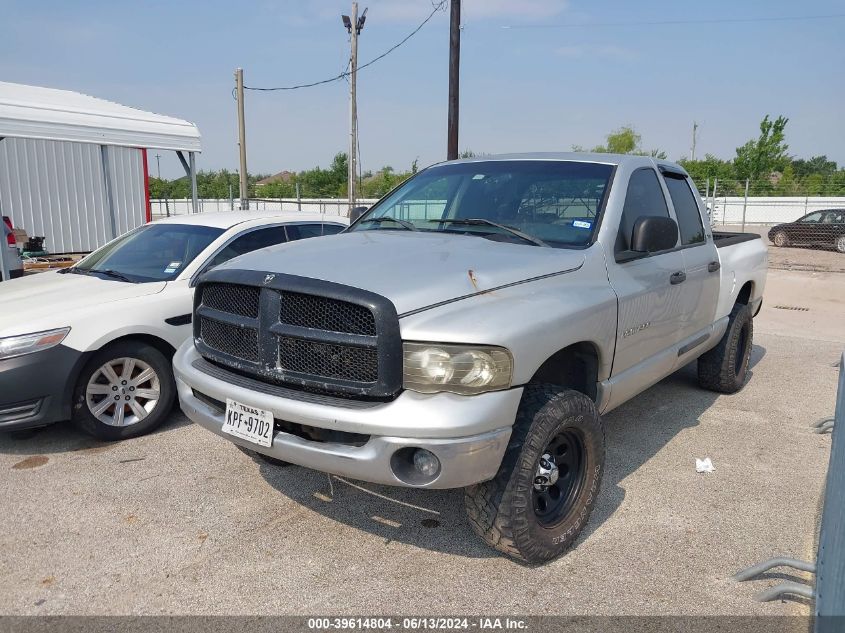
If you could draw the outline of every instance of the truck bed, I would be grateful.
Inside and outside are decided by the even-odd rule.
[[[717,248],[721,248],[732,245],[761,238],[760,234],[754,233],[728,232],[724,231],[713,231],[714,242]]]

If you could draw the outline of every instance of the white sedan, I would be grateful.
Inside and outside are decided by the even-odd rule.
[[[191,335],[193,288],[200,274],[238,255],[289,241],[338,233],[347,227],[347,219],[295,212],[242,211],[181,216],[146,224],[108,243],[68,269],[11,280],[0,285],[0,431],[33,428],[68,419],[102,440],[119,440],[151,432],[167,418],[176,394],[170,359],[175,349]]]

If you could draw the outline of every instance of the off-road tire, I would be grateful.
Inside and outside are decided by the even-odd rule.
[[[465,488],[465,509],[473,530],[491,547],[511,557],[532,564],[544,563],[563,554],[574,542],[587,523],[599,491],[605,457],[605,434],[601,419],[591,399],[581,393],[546,384],[526,386],[518,411],[511,437],[498,473],[492,480]],[[539,460],[549,441],[563,430],[573,430],[581,435],[585,457],[582,484],[569,509],[558,523],[548,527],[541,524],[535,515],[532,496],[534,480]]]
[[[790,245],[790,240],[786,233],[782,231],[778,231],[773,237],[772,242],[775,246],[780,247],[786,247]]]
[[[731,313],[727,330],[718,344],[697,360],[699,386],[712,391],[729,394],[738,392],[744,385],[746,380],[750,356],[753,346],[753,319],[749,306],[742,304],[736,304]]]
[[[168,417],[172,410],[176,395],[176,387],[170,358],[153,346],[137,341],[122,341],[106,347],[94,354],[82,370],[77,378],[73,396],[72,422],[81,430],[104,441],[118,441],[148,434],[160,426]],[[133,424],[121,427],[108,425],[100,421],[91,413],[85,400],[86,385],[94,372],[109,360],[124,357],[140,359],[152,367],[158,376],[160,385],[158,402],[146,418]]]

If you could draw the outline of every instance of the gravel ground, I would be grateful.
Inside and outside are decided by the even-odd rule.
[[[779,269],[795,271],[809,271],[845,273],[845,254],[837,252],[832,248],[828,249],[812,247],[775,247],[768,239],[768,232],[772,226],[756,225],[747,225],[744,231],[757,233],[762,236],[769,248],[769,265],[771,269]],[[742,232],[742,225],[716,225],[713,230]]]
[[[605,417],[608,433],[607,469],[597,507],[575,549],[544,567],[527,567],[503,558],[479,543],[464,520],[461,491],[410,491],[344,481],[298,467],[278,468],[253,459],[177,414],[157,434],[118,444],[97,444],[66,425],[53,426],[26,440],[0,436],[0,477],[4,497],[0,521],[0,614],[389,614],[393,613],[644,614],[792,614],[809,612],[804,600],[762,604],[752,596],[784,578],[803,579],[806,575],[780,571],[756,582],[736,583],[729,578],[740,568],[779,554],[812,559],[831,436],[810,433],[810,424],[833,413],[838,359],[845,342],[845,276],[773,271],[764,309],[757,321],[750,382],[738,395],[720,396],[698,389],[691,365]],[[716,472],[696,475],[695,457],[712,457]],[[783,311],[773,305],[803,303],[809,311]]]

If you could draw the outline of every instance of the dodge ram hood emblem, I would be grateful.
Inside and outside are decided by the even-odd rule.
[[[276,275],[274,274],[266,274],[264,278],[263,283],[264,285],[268,284],[274,279]]]

